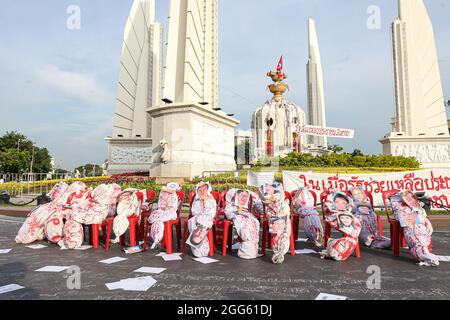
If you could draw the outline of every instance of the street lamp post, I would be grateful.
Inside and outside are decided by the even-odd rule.
[[[33,141],[32,157],[30,167],[30,174],[34,173],[33,172],[34,157],[35,153],[35,146]]]

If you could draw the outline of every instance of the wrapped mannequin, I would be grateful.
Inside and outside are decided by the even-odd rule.
[[[141,211],[141,207],[146,193],[144,189],[140,191],[136,189],[132,188],[127,188],[119,195],[118,199],[117,210],[117,214],[114,219],[113,226],[113,231],[116,237],[111,243],[117,243],[120,241],[120,237],[125,233],[129,226],[129,222],[128,217],[135,216],[140,218]]]
[[[329,190],[323,209],[324,210],[326,223],[330,223],[331,227],[342,233],[344,236],[338,239],[329,238],[326,249],[322,251],[322,257],[330,258],[339,261],[344,261],[350,256],[357,247],[358,239],[361,229],[361,225],[358,219],[352,213],[353,205],[353,201],[346,193],[337,191]]]
[[[290,245],[290,239],[292,227],[290,217],[290,209],[289,204],[285,197],[283,188],[281,184],[275,182],[271,184],[264,184],[260,189],[260,198],[263,204],[264,204],[266,217],[269,221],[269,232],[271,235],[271,244],[273,253],[272,262],[278,264],[283,263],[285,254],[288,252]]]
[[[400,222],[404,235],[412,256],[418,260],[422,265],[431,266],[439,266],[439,261],[437,256],[431,253],[429,248],[431,243],[433,230],[431,223],[427,218],[426,212],[423,208],[421,203],[417,200],[411,191],[407,190],[398,193],[391,198],[391,204],[396,219]]]
[[[37,207],[31,212],[19,231],[15,239],[16,242],[26,244],[31,243],[35,241],[44,239],[47,232],[47,237],[50,241],[57,242],[61,240],[63,224],[62,226],[63,213],[59,214],[52,219],[50,218],[57,212],[63,212],[70,201],[70,199],[76,196],[82,197],[87,190],[85,184],[81,182],[73,182],[70,186],[64,183],[59,183],[52,189],[48,195],[52,200],[51,202]]]
[[[230,189],[226,195],[226,203],[225,214],[228,220],[232,220],[237,233],[243,242],[239,242],[238,257],[245,259],[253,259],[258,257],[259,241],[259,236],[260,222],[253,214],[250,209],[251,207],[251,197],[254,205],[259,201],[259,198],[248,190],[236,189]]]
[[[164,187],[162,188],[159,197],[157,209],[152,212],[148,219],[149,223],[151,224],[150,235],[153,240],[153,245],[152,243],[151,249],[153,249],[160,245],[164,234],[164,222],[175,220],[177,219],[178,201],[177,191],[180,190],[180,185],[176,183],[169,183]]]
[[[192,215],[188,222],[188,225],[190,236],[187,243],[190,245],[193,255],[197,257],[205,257],[209,255],[210,245],[207,236],[209,231],[212,227],[217,211],[217,202],[211,194],[212,189],[210,183],[206,182],[201,182],[195,186],[195,190],[196,194],[193,200],[191,209]]]
[[[353,212],[360,221],[361,225],[361,232],[359,236],[359,241],[368,247],[380,249],[385,249],[390,248],[391,244],[390,239],[380,235],[378,229],[378,223],[377,216],[370,202],[370,200],[367,196],[363,187],[359,186],[350,189],[354,203],[354,210]]]
[[[324,243],[324,232],[321,220],[319,214],[316,209],[313,196],[310,192],[309,189],[301,187],[298,190],[293,199],[293,204],[294,212],[300,215],[300,217],[304,219],[304,228],[307,238],[315,243],[319,247],[323,247]]]

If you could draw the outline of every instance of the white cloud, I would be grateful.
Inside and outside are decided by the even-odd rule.
[[[106,107],[110,108],[113,105],[114,97],[113,93],[106,88],[92,75],[66,71],[62,70],[56,66],[52,65],[47,65],[36,73],[37,80],[42,84],[65,95],[66,97],[78,99],[92,106]]]

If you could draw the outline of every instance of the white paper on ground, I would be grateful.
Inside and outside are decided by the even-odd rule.
[[[83,245],[75,249],[78,250],[86,250],[92,248],[92,246],[90,245]]]
[[[166,270],[166,268],[147,267],[146,267],[142,267],[134,271],[135,272],[142,273],[146,273],[159,274]]]
[[[99,261],[100,263],[111,264],[123,261],[129,259],[127,258],[118,257],[115,257],[111,258],[104,260]]]
[[[46,266],[36,270],[34,271],[39,272],[60,272],[66,270],[70,268],[69,266]]]
[[[181,256],[179,255],[181,254],[166,254],[161,257],[166,261],[173,261],[182,260]]]
[[[8,285],[7,285],[0,287],[0,294],[2,294],[13,291],[25,288],[25,287],[15,284],[10,284]]]
[[[298,254],[316,254],[320,253],[316,251],[311,249],[303,249],[299,250],[294,251]]]
[[[121,289],[125,291],[146,291],[150,288],[157,282],[153,277],[149,276],[146,277],[132,278],[130,278],[121,280],[118,282],[109,283],[105,284],[109,290],[114,290]]]
[[[346,300],[347,298],[348,297],[336,295],[325,293],[321,293],[314,299],[317,300]]]
[[[439,261],[444,262],[450,262],[450,256],[437,256]]]
[[[306,242],[309,240],[306,238],[300,238],[295,241],[297,242]]]
[[[26,246],[27,248],[36,249],[40,249],[48,247],[45,245],[40,244],[37,244],[33,245]]]
[[[220,261],[218,260],[207,257],[202,257],[200,258],[193,258],[193,260],[200,262],[204,264],[208,264],[218,262]]]
[[[0,254],[4,254],[8,253],[13,249],[0,249]]]
[[[160,253],[154,256],[156,256],[161,257],[167,255],[167,253],[163,252]],[[183,254],[181,253],[172,253],[172,255],[177,255],[181,256]]]

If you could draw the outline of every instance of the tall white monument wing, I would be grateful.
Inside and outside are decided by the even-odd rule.
[[[433,27],[424,4],[422,0],[398,0],[399,16],[393,24],[393,45],[394,53],[396,113],[393,125],[393,131],[403,133],[407,136],[448,136],[448,127],[436,47],[435,43]]]
[[[308,19],[308,39],[309,57],[307,67],[308,116],[310,125],[317,126],[326,127],[325,100],[324,96],[323,73],[318,40],[314,19]],[[327,147],[327,137],[317,137],[309,136],[309,143],[316,147]]]
[[[160,77],[161,69],[162,29],[159,23],[155,21],[155,0],[134,0],[126,25],[124,33],[120,70],[114,119],[113,138],[151,138],[151,119],[146,111],[147,107],[158,105],[160,100],[161,82]]]
[[[207,103],[212,108],[217,107],[218,102],[218,5],[217,0],[170,0],[169,26],[165,67],[163,98],[176,103]]]

